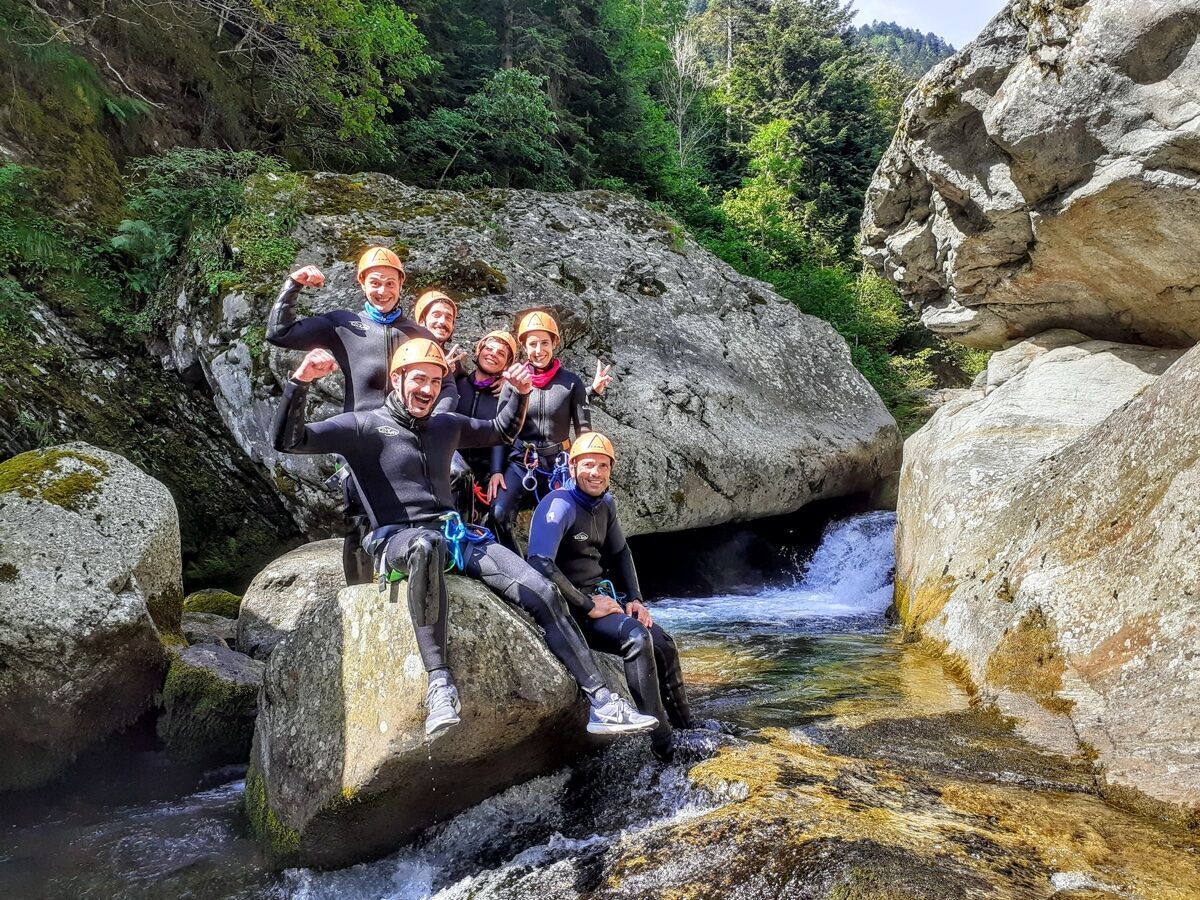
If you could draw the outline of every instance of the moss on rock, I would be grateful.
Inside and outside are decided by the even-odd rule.
[[[163,715],[158,722],[158,733],[170,755],[183,760],[240,761],[248,756],[252,738],[259,683],[221,675],[199,664],[190,655],[202,648],[194,648],[172,657],[162,692]]]
[[[27,499],[41,499],[73,512],[79,513],[95,504],[103,478],[110,472],[108,464],[99,458],[75,450],[47,449],[22,453],[0,464],[0,493],[14,493]]]
[[[19,576],[19,571],[16,566],[10,563],[0,564],[0,583],[12,583],[16,581]]]
[[[241,602],[241,597],[221,589],[206,589],[190,593],[183,601],[182,612],[191,613],[211,613],[233,619],[237,618]]]
[[[282,822],[269,805],[265,784],[260,774],[251,770],[245,781],[244,803],[245,811],[253,833],[260,846],[264,848],[276,864],[284,864],[298,853],[300,846],[300,838],[299,833]]]

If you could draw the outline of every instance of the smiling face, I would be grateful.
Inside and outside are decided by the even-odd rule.
[[[360,284],[369,302],[383,314],[389,313],[397,306],[404,281],[403,273],[389,266],[373,266],[363,271],[360,277]]]
[[[391,377],[393,389],[398,392],[405,407],[414,418],[423,418],[431,413],[440,393],[443,374],[442,368],[432,363],[415,363],[393,372]]]
[[[570,468],[572,475],[575,479],[578,487],[585,493],[593,497],[599,497],[608,489],[610,481],[613,461],[606,453],[588,453],[579,455],[571,464]]]
[[[532,364],[539,369],[546,368],[552,362],[554,355],[554,338],[548,331],[540,330],[535,330],[525,333],[523,340],[523,346],[527,357]]]
[[[510,349],[503,341],[493,338],[484,341],[477,354],[477,364],[480,371],[489,376],[499,375],[509,364]]]
[[[442,343],[449,341],[454,334],[456,314],[454,308],[450,304],[443,302],[435,302],[425,313],[422,324]]]

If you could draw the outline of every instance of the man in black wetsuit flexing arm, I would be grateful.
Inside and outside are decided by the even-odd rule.
[[[402,263],[395,253],[384,247],[370,247],[358,259],[357,277],[365,297],[362,311],[338,310],[305,318],[297,318],[296,301],[302,288],[324,286],[325,276],[314,264],[294,271],[285,282],[269,314],[266,338],[273,345],[292,350],[327,349],[344,374],[345,385],[343,411],[363,411],[381,407],[389,390],[388,365],[394,350],[412,337],[434,338],[433,334],[404,316],[400,301],[405,275]],[[343,563],[347,584],[365,583],[370,577],[370,561],[360,549],[366,522],[353,478],[347,475],[342,482],[347,528],[343,549]],[[436,412],[453,411],[457,405],[456,386],[449,374],[443,381]]]
[[[674,641],[653,619],[644,605],[633,559],[618,521],[615,502],[608,490],[615,454],[610,440],[595,431],[576,439],[570,450],[570,470],[576,485],[549,493],[537,506],[530,527],[529,564],[551,580],[570,604],[591,648],[623,656],[626,678],[639,711],[658,718],[659,726],[651,734],[652,747],[657,757],[669,762],[673,754],[673,728],[695,728]],[[618,593],[624,595],[624,610],[617,600]]]
[[[333,360],[323,350],[310,353],[287,384],[273,427],[273,445],[283,453],[341,453],[355,472],[371,527],[365,545],[377,558],[385,577],[393,570],[408,572],[409,605],[424,665],[429,673],[427,734],[458,722],[459,703],[446,662],[445,641],[448,610],[443,573],[446,558],[461,558],[462,571],[529,613],[544,633],[547,645],[582,687],[592,707],[587,730],[601,734],[635,733],[656,728],[658,720],[635,712],[624,699],[610,692],[577,626],[553,586],[516,555],[490,540],[465,541],[446,527],[448,517],[455,515],[450,490],[450,463],[455,447],[484,447],[513,440],[525,414],[532,380],[522,366],[510,366],[503,375],[513,389],[493,420],[474,419],[454,413],[432,415],[447,366],[436,343],[418,338],[398,347],[392,362],[392,391],[381,408],[365,412],[348,412],[308,425],[303,417],[308,383],[333,371]]]

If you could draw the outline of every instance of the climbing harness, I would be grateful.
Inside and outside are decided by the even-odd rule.
[[[612,598],[615,602],[622,603],[626,599],[626,595],[616,591],[615,587],[611,580],[607,579],[603,579],[596,583],[595,587],[596,593],[601,593]]]
[[[569,489],[575,484],[571,478],[567,453],[561,451],[557,454],[553,468],[548,470],[539,467],[539,455],[533,445],[525,445],[522,463],[526,470],[521,480],[523,489],[534,494],[536,502],[540,502],[542,497],[538,489],[538,475],[544,476],[547,480],[550,490]]]
[[[468,544],[475,544],[496,540],[491,531],[481,525],[465,524],[458,512],[450,512],[441,517],[443,535],[449,549],[450,563],[446,569],[447,573],[457,569],[462,572],[465,568],[465,552]]]

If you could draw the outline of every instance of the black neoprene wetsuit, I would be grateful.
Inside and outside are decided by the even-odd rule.
[[[411,338],[420,337],[436,341],[434,334],[402,315],[389,325],[376,322],[363,313],[346,310],[336,310],[321,315],[297,319],[295,299],[302,286],[289,277],[285,282],[269,314],[266,338],[272,345],[295,350],[327,349],[334,357],[345,376],[344,412],[365,410],[380,407],[391,389],[388,372],[392,355],[398,346]],[[442,387],[434,412],[448,412],[457,409],[457,388],[453,377],[448,374],[442,380]]]
[[[372,529],[365,543],[392,567],[410,571],[409,602],[423,661],[428,670],[444,665],[446,606],[442,561],[447,550],[441,528],[442,517],[453,510],[450,483],[451,458],[456,447],[485,447],[511,440],[520,428],[528,398],[511,391],[494,419],[481,421],[451,412],[414,419],[393,392],[382,407],[371,411],[343,413],[309,425],[304,418],[307,385],[289,380],[273,424],[273,444],[278,451],[309,454],[334,453],[343,455],[356,474]],[[607,701],[608,689],[580,631],[552,584],[515,554],[494,542],[467,543],[464,553],[464,575],[482,580],[493,591],[527,611],[542,629],[549,648],[561,660],[595,704]]]
[[[591,595],[604,592],[598,585],[609,573],[616,590],[625,595],[624,603],[643,600],[632,556],[617,518],[615,502],[608,492],[596,499],[575,488],[551,492],[537,505],[530,527],[529,564],[551,580],[570,604],[591,648],[622,655],[627,680],[639,711],[658,717],[660,725],[651,734],[652,743],[660,750],[672,746],[672,727],[695,728],[673,638],[656,623],[645,629],[634,617],[616,612],[595,620],[586,616],[594,606]]]
[[[503,473],[505,486],[498,494],[493,507],[493,517],[498,540],[516,551],[516,542],[511,530],[517,514],[530,492],[522,482],[528,471],[527,461],[536,462],[538,491],[546,494],[552,487],[546,474],[553,471],[556,457],[567,448],[573,425],[576,436],[591,431],[591,413],[588,390],[578,375],[561,367],[545,387],[533,389],[526,421],[510,453]]]
[[[364,313],[342,309],[298,320],[295,300],[303,286],[289,277],[285,282],[269,314],[266,339],[276,346],[296,350],[326,349],[333,355],[344,375],[344,412],[368,410],[380,407],[390,389],[388,368],[392,354],[399,345],[416,336],[434,340],[434,334],[402,315],[389,325],[376,322]],[[347,526],[343,549],[344,572],[348,585],[370,581],[370,559],[361,547],[367,529],[352,468],[350,474],[341,481]],[[453,378],[448,376],[442,379],[442,390],[434,412],[453,411],[457,405],[457,389]]]
[[[461,414],[477,418],[487,418],[494,417],[503,398],[511,389],[506,382],[498,393],[489,388],[477,386],[474,381],[475,372],[471,372],[463,375],[456,379],[458,398],[457,411]],[[500,445],[485,451],[469,451],[463,454],[471,466],[477,477],[489,476],[502,471],[508,450],[508,445]]]

